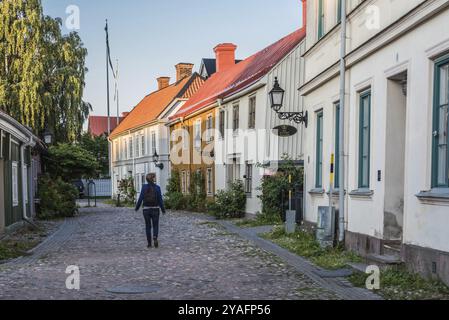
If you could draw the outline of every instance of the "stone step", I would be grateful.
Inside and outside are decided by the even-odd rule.
[[[403,264],[403,262],[400,256],[398,255],[378,255],[374,254],[372,255],[368,255],[366,259],[368,264],[372,265],[376,265],[383,269],[391,267],[395,267],[399,266]]]
[[[385,244],[383,247],[383,253],[386,255],[401,256],[402,246],[401,244],[396,244],[396,243],[394,244]]]

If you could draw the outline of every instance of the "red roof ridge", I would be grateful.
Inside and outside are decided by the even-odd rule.
[[[253,84],[259,80],[273,68],[298,46],[304,38],[306,33],[306,28],[300,28],[282,38],[270,45],[250,56],[239,63],[224,71],[213,74],[206,82],[201,89],[196,92],[196,94],[169,120],[173,120],[183,117],[208,105],[214,102],[215,99],[226,97],[240,90]],[[271,54],[266,56],[267,52]],[[287,41],[292,38],[291,42]]]

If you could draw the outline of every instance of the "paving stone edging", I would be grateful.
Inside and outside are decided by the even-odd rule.
[[[257,228],[243,229],[228,221],[213,220],[219,224],[226,228],[227,230],[255,243],[260,248],[277,256],[293,267],[299,272],[304,274],[323,287],[338,294],[342,298],[348,300],[383,300],[383,298],[376,294],[366,289],[354,287],[347,279],[337,275],[334,278],[330,272],[326,277],[326,272],[311,263],[305,259],[283,248],[272,242],[259,237],[258,234],[268,230],[263,228]]]
[[[64,245],[65,242],[69,240],[70,236],[74,233],[78,224],[77,218],[67,218],[56,231],[37,246],[33,249],[29,251],[29,255],[20,257],[12,260],[2,265],[4,267],[11,267],[19,265],[28,265],[33,263],[37,261],[46,255],[56,250],[60,247]]]

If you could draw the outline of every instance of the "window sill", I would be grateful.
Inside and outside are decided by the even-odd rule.
[[[309,191],[309,193],[310,195],[315,196],[323,196],[325,194],[325,190],[321,188],[316,188]]]
[[[374,194],[374,191],[367,189],[358,189],[350,192],[349,195],[354,198],[372,198]]]
[[[338,189],[334,189],[332,193],[332,197],[339,197],[340,194],[340,190]],[[329,196],[330,194],[330,192],[325,193]],[[347,193],[345,189],[345,191],[345,196]]]
[[[415,196],[422,202],[422,203],[436,205],[444,205],[449,206],[449,188],[436,188],[429,191],[422,191]]]

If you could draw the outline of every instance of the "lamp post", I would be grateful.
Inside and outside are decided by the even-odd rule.
[[[281,120],[287,120],[292,121],[299,124],[303,122],[307,129],[308,124],[308,112],[280,112],[283,106],[285,91],[281,88],[277,77],[276,76],[273,89],[269,92],[271,107],[278,115]]]
[[[164,168],[164,164],[159,162],[159,156],[156,150],[153,156],[153,161],[156,167],[160,169],[161,170],[165,169]]]

